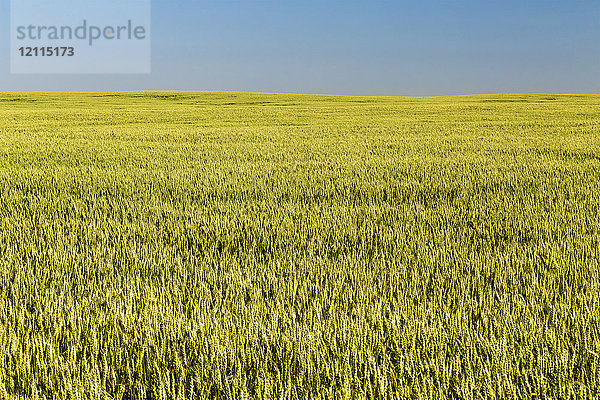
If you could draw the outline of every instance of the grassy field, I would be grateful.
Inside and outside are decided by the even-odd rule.
[[[0,398],[107,399],[190,399],[194,398],[265,399],[372,398],[381,399],[555,399],[600,398],[600,95],[510,95],[415,98],[342,97],[227,93],[142,92],[138,93],[0,94]]]

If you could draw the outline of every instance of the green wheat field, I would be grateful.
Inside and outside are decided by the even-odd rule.
[[[0,399],[599,399],[600,395],[600,95],[497,95],[424,98],[316,96],[202,92],[132,92],[124,93],[0,93]]]

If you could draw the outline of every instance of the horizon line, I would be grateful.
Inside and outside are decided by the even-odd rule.
[[[598,96],[600,93],[587,92],[585,93],[567,93],[545,92],[507,92],[485,93],[467,93],[451,94],[429,95],[382,95],[360,94],[342,94],[320,93],[271,92],[251,91],[190,90],[168,89],[142,89],[140,90],[100,90],[78,91],[61,91],[57,90],[41,91],[0,91],[0,94],[90,94],[95,93],[104,94],[123,93],[121,94],[134,93],[168,92],[175,93],[203,93],[207,94],[212,93],[244,94],[269,95],[319,96],[340,97],[384,97],[391,98],[395,97],[414,98],[458,97],[475,96],[502,96],[517,95],[524,96],[528,95],[532,96],[539,95],[570,96]]]

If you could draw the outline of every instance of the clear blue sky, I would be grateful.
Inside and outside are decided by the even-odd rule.
[[[451,1],[311,0],[152,0],[152,73],[148,75],[10,75],[9,46],[10,0],[0,0],[0,91],[62,91],[164,89],[391,95],[434,95],[484,93],[600,93],[600,0],[455,0]]]

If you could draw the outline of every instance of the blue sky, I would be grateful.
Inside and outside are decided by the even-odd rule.
[[[152,73],[148,75],[10,75],[10,0],[0,0],[0,91],[62,91],[170,89],[378,95],[437,95],[483,93],[600,93],[600,0],[479,0],[429,1],[277,0],[152,0]]]

